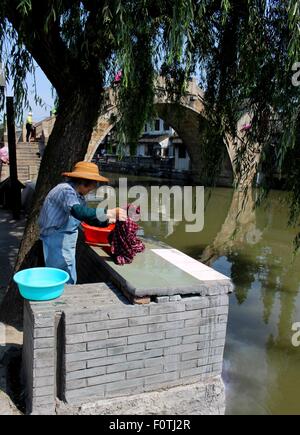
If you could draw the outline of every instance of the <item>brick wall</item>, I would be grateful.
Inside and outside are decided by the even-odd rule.
[[[55,413],[55,401],[57,397],[71,405],[153,391],[201,382],[211,378],[221,376],[228,312],[228,287],[217,287],[216,295],[185,297],[176,296],[158,298],[148,305],[131,305],[118,290],[104,284],[78,286],[67,286],[64,297],[57,302],[38,304],[25,302],[23,365],[26,383],[28,413]]]

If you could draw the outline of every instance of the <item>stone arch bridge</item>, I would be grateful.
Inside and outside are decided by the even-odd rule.
[[[204,182],[199,177],[203,163],[203,159],[201,155],[201,129],[206,121],[204,102],[204,92],[197,85],[196,79],[192,79],[189,83],[186,95],[181,98],[179,104],[175,104],[169,100],[163,78],[159,78],[156,87],[155,108],[158,116],[169,124],[178,134],[186,146],[191,160],[193,177],[196,182]],[[106,91],[104,107],[93,132],[88,148],[85,160],[91,161],[101,143],[114,127],[118,114],[116,102],[116,89],[110,88]],[[228,159],[224,163],[222,171],[226,180],[226,184],[232,184],[233,179],[236,175],[236,165],[235,161],[237,153],[243,143],[243,132],[241,136],[236,138],[228,137],[224,144],[228,152]],[[245,170],[241,178],[241,185],[251,185],[256,174],[260,159],[260,149],[258,146],[250,147],[247,148],[247,154],[244,166]],[[53,118],[50,118],[37,125],[38,136],[41,131],[46,143],[54,125]],[[238,124],[237,131],[241,131],[242,126],[250,122],[250,118],[249,114],[245,113],[240,120]]]
[[[158,116],[169,124],[178,134],[186,146],[191,159],[193,176],[196,181],[200,181],[199,175],[203,164],[203,160],[201,154],[201,125],[206,122],[204,102],[204,92],[197,85],[196,79],[192,79],[189,83],[186,95],[181,98],[179,105],[176,103],[176,110],[173,102],[169,101],[165,85],[163,78],[159,78],[156,88],[155,109]],[[118,116],[115,100],[115,93],[114,89],[108,89],[106,96],[106,104],[102,114],[99,118],[91,139],[86,156],[86,160],[89,161],[93,158],[100,144],[115,126],[114,122]],[[228,137],[224,144],[228,152],[228,162],[224,162],[224,166],[222,170],[224,175],[226,172],[226,166],[231,166],[231,181],[236,172],[236,166],[235,161],[238,150],[243,141],[243,136],[235,138]],[[247,185],[251,184],[256,173],[260,158],[260,153],[256,146],[248,151],[253,154],[246,159],[252,162],[252,167],[250,171],[248,165],[241,183]],[[238,124],[238,131],[240,131],[243,125],[250,122],[249,114],[245,114],[240,120]],[[228,168],[226,177],[228,178]]]

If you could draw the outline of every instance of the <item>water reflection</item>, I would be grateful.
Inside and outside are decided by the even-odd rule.
[[[227,341],[224,366],[224,378],[227,389],[227,414],[257,414],[300,413],[300,379],[298,375],[300,364],[300,348],[294,348],[291,343],[293,322],[300,322],[300,256],[294,258],[293,241],[297,231],[287,226],[288,212],[284,202],[286,194],[282,192],[272,191],[266,203],[257,209],[253,209],[256,192],[249,191],[246,198],[240,193],[227,189],[218,188],[213,190],[205,211],[205,229],[199,233],[185,233],[185,222],[177,222],[171,235],[167,236],[168,228],[166,223],[156,222],[143,223],[145,234],[159,239],[231,277],[235,285],[235,294],[231,297]],[[140,176],[131,181],[150,186],[152,179],[144,181]]]

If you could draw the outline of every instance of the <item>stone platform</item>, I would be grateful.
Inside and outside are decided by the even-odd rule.
[[[130,266],[116,266],[102,251],[98,253],[99,265],[111,279],[106,282],[66,287],[65,293],[59,300],[43,303],[25,302],[23,364],[24,377],[26,385],[27,412],[35,414],[70,413],[113,413],[114,409],[119,409],[120,413],[170,414],[195,413],[222,413],[225,405],[223,384],[221,379],[228,313],[228,294],[233,290],[230,280],[173,249],[147,244],[147,250]],[[122,289],[138,297],[148,297],[149,303],[142,305],[133,305],[123,293]],[[133,404],[137,402],[141,405],[138,409]],[[95,257],[95,249],[90,253]]]

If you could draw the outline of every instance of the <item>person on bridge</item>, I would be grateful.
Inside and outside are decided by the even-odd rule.
[[[29,142],[33,131],[33,117],[32,112],[29,112],[26,122],[26,133],[27,131],[26,137],[26,141]]]
[[[70,276],[69,284],[76,284],[77,280],[76,265],[76,247],[78,236],[78,229],[82,221],[93,226],[106,227],[111,223],[115,223],[117,220],[124,221],[128,218],[125,210],[118,208],[110,210],[89,208],[86,204],[85,196],[97,188],[99,183],[106,183],[110,181],[99,174],[99,170],[96,164],[85,162],[80,162],[75,165],[73,172],[63,173],[62,175],[67,177],[67,181],[60,184],[50,191],[44,202],[39,219],[40,233],[40,239],[42,240],[45,263],[46,267],[56,268],[67,271]]]

